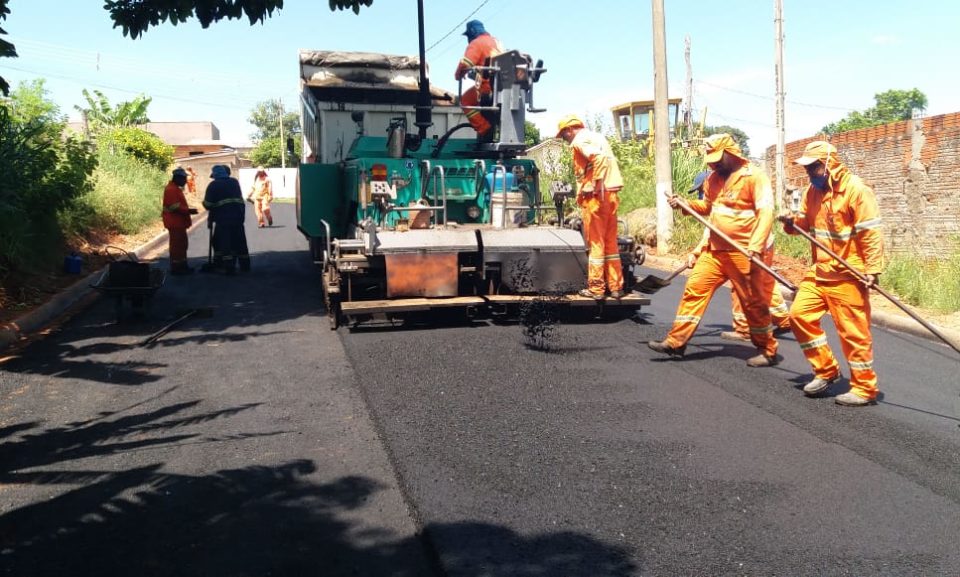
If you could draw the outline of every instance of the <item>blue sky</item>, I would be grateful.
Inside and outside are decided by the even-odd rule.
[[[134,41],[114,29],[101,0],[12,0],[5,27],[21,58],[0,60],[0,73],[11,82],[45,77],[50,95],[71,118],[78,117],[73,105],[82,104],[81,88],[100,89],[115,103],[143,93],[154,98],[148,113],[153,121],[212,121],[220,128],[222,139],[232,143],[244,142],[252,131],[246,120],[257,102],[281,97],[290,111],[296,109],[298,86],[297,52],[300,48],[417,54],[416,0],[377,0],[359,14],[329,11],[326,0],[287,0],[285,8],[264,23],[251,26],[244,20],[219,22],[204,31],[194,19],[177,27],[162,23]],[[953,70],[960,57],[960,3],[846,0],[831,3],[784,0],[786,119],[787,141],[803,138],[852,111],[872,107],[874,94],[891,89],[921,89],[929,98],[928,115],[960,111],[960,85]],[[592,2],[565,0],[425,0],[427,56],[432,83],[455,92],[452,72],[465,47],[462,20],[478,17],[507,48],[516,48],[544,60],[548,70],[536,87],[535,103],[548,111],[527,117],[550,136],[560,115],[572,112],[609,121],[611,105],[653,97],[653,68],[650,3],[636,0],[599,0]],[[691,37],[695,109],[710,125],[729,124],[748,133],[753,154],[775,143],[774,2],[767,0],[729,0],[725,2],[665,0],[670,95],[685,97],[684,37]]]

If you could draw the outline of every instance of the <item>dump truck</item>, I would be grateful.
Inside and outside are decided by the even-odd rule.
[[[321,271],[323,296],[332,329],[348,322],[456,307],[473,314],[509,313],[512,306],[547,297],[560,306],[593,307],[598,310],[638,308],[650,300],[635,294],[599,302],[575,294],[586,285],[587,254],[583,234],[563,211],[573,196],[572,186],[555,182],[549,191],[541,191],[540,172],[534,161],[523,156],[525,114],[537,111],[533,103],[534,86],[547,69],[524,53],[510,49],[470,73],[491,79],[493,96],[476,107],[497,128],[494,140],[480,139],[467,121],[456,95],[429,85],[421,24],[420,57],[360,52],[301,50],[299,54],[303,153],[298,173],[296,203],[298,229],[307,239],[311,255]],[[642,259],[642,250],[628,237],[620,238],[620,249],[628,293],[635,281],[634,268]]]

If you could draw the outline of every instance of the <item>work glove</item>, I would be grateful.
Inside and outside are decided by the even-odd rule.
[[[782,214],[777,217],[777,220],[783,224],[784,230],[788,230],[793,229],[794,225],[794,216],[791,214]]]

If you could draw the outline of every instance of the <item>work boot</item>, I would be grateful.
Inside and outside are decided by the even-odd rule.
[[[735,331],[724,331],[719,334],[721,339],[739,342],[750,343],[751,341],[750,337],[739,332]]]
[[[648,341],[648,347],[652,350],[659,353],[683,358],[686,346],[685,344],[679,347],[672,347],[666,344],[666,341]]]
[[[875,404],[875,400],[866,398],[851,392],[847,392],[835,397],[835,402],[840,405],[847,406],[865,406]]]
[[[601,301],[605,299],[604,295],[594,293],[588,289],[581,289],[578,293],[578,295],[584,297],[593,299],[596,301]]]
[[[750,367],[758,368],[759,367],[771,367],[779,364],[781,358],[779,355],[769,356],[763,354],[759,354],[753,357],[752,357],[745,362]]]
[[[819,377],[815,377],[808,383],[802,389],[805,394],[809,396],[814,396],[819,394],[826,390],[829,386],[840,378],[839,374],[831,378],[826,379]]]
[[[625,294],[623,290],[611,290],[609,296],[614,299],[619,300],[623,298]]]

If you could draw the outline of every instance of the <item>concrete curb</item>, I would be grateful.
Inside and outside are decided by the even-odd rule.
[[[901,316],[881,311],[872,311],[872,324],[891,330],[938,342],[942,342],[940,338],[930,332],[918,322],[908,316]],[[682,264],[681,260],[647,254],[643,265],[661,270],[674,270]],[[930,323],[955,344],[960,345],[960,333],[940,327],[933,323]],[[787,302],[791,302],[789,293],[785,288],[781,287],[782,294]]]
[[[37,331],[47,324],[61,315],[93,291],[90,285],[96,281],[105,269],[101,268],[87,275],[60,292],[47,302],[33,310],[0,327],[0,353],[23,339],[28,335]],[[166,246],[168,235],[165,230],[133,251],[137,258],[143,260]],[[188,234],[206,221],[206,213],[202,213],[191,226],[188,230]]]

